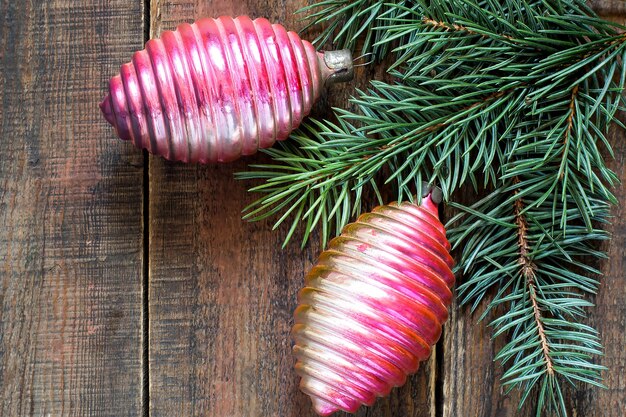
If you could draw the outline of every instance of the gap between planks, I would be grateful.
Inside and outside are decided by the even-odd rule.
[[[150,325],[149,302],[150,233],[150,191],[149,154],[145,149],[143,152],[143,196],[142,206],[143,226],[143,263],[142,296],[143,307],[142,312],[143,368],[142,413],[144,417],[150,417],[150,338],[149,329]],[[143,0],[143,38],[144,44],[150,39],[151,21],[151,7],[150,0]]]

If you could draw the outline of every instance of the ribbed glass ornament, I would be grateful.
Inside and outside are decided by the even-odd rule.
[[[354,412],[362,405],[372,405],[378,397],[387,396],[392,388],[404,384],[408,375],[416,373],[420,362],[428,358],[441,333],[443,323],[447,320],[454,282],[453,263],[444,227],[438,219],[437,205],[429,193],[419,206],[410,202],[394,203],[378,207],[344,228],[340,236],[332,240],[305,279],[305,288],[300,291],[292,334],[295,341],[296,370],[301,377],[300,389],[310,396],[317,414],[327,416],[338,410]]]
[[[122,65],[120,73],[109,81],[109,93],[100,105],[105,118],[115,129],[121,139],[130,140],[138,147],[171,160],[206,163],[227,162],[271,146],[275,141],[286,139],[310,111],[326,82],[346,81],[352,78],[352,61],[348,51],[317,52],[311,43],[301,39],[297,34],[261,18],[253,20],[243,15],[235,18],[224,16],[216,19],[206,18],[191,24],[182,24],[174,31],[165,31],[160,38],[148,41],[145,49],[134,54],[131,62]]]

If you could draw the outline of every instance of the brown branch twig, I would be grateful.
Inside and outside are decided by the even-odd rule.
[[[579,86],[575,85],[572,90],[570,102],[569,107],[569,112],[566,123],[567,123],[564,137],[563,146],[563,152],[562,156],[564,162],[566,158],[566,152],[573,127],[573,124],[576,111],[576,103],[577,95],[579,90]],[[562,170],[559,176],[559,180],[563,180],[564,174],[564,170]]]
[[[570,102],[569,107],[569,114],[567,120],[567,126],[565,138],[565,142],[569,141],[569,137],[573,126],[573,120],[575,115],[576,107],[575,107],[579,86],[575,85],[572,90]]]
[[[529,291],[529,296],[533,309],[534,318],[536,323],[539,337],[544,358],[546,362],[547,373],[551,376],[554,374],[554,367],[553,362],[550,356],[550,347],[545,332],[543,324],[541,311],[537,299],[535,278],[537,266],[529,256],[530,248],[527,235],[528,227],[527,221],[523,213],[524,205],[523,201],[520,196],[515,202],[514,205],[515,221],[518,228],[518,240],[519,252],[518,263],[521,267],[522,274],[526,280]],[[515,182],[518,183],[519,179],[515,178]],[[519,194],[516,190],[515,195]]]
[[[487,38],[487,36],[483,34],[474,31],[464,26],[457,24],[451,23],[453,24],[446,23],[442,21],[438,21],[427,17],[423,17],[422,22],[426,25],[445,30],[445,31],[450,32],[454,31],[459,32],[465,32],[471,35],[478,35],[484,38]],[[515,38],[509,35],[501,34],[497,34],[503,38],[513,41]]]

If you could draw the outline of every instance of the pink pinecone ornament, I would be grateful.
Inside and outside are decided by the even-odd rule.
[[[227,162],[271,146],[275,141],[286,139],[310,111],[325,84],[352,79],[353,67],[349,51],[317,52],[313,46],[295,33],[261,18],[254,20],[244,16],[234,18],[224,16],[217,19],[206,18],[191,24],[182,24],[174,31],[165,31],[160,38],[148,41],[145,49],[134,54],[131,62],[122,65],[120,73],[110,80],[109,92],[100,105],[105,118],[113,126],[121,139],[130,140],[138,147],[171,160],[206,163]]]
[[[333,239],[305,280],[305,288],[301,290],[292,333],[295,341],[296,370],[301,377],[300,389],[311,397],[316,412],[323,417],[340,410],[354,412],[362,405],[372,405],[378,397],[387,396],[392,388],[404,384],[408,375],[416,373],[420,362],[428,358],[432,347],[439,339],[452,297],[451,288],[454,284],[453,263],[444,227],[438,218],[437,204],[441,201],[441,190],[425,187],[421,206],[408,202],[385,205],[359,217],[357,221],[346,226],[339,237]]]

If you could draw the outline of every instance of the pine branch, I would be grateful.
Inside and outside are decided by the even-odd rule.
[[[325,45],[331,41],[339,49],[350,49],[361,55],[372,54],[378,62],[387,55],[389,48],[387,44],[381,43],[381,33],[376,30],[378,20],[384,17],[394,19],[396,8],[390,7],[392,2],[376,0],[324,0],[302,8],[298,13],[308,13],[306,18],[309,22],[302,31],[318,25],[325,25],[325,27],[313,43],[317,45]]]
[[[383,204],[373,175],[366,172],[361,175],[353,175],[350,161],[338,160],[346,151],[346,147],[338,146],[325,147],[326,135],[332,131],[353,129],[345,122],[340,120],[338,125],[330,123],[324,124],[313,120],[306,123],[283,144],[263,151],[272,157],[276,164],[269,165],[251,165],[252,171],[242,172],[237,175],[239,179],[264,179],[265,183],[251,188],[250,191],[266,194],[246,208],[244,219],[254,221],[273,216],[284,211],[273,227],[276,228],[292,215],[292,223],[284,242],[285,246],[300,223],[306,224],[302,245],[306,243],[311,233],[318,225],[322,227],[321,233],[324,244],[339,231],[356,215],[361,212],[361,200],[366,188],[371,189],[378,198],[379,203]]]
[[[625,127],[614,115],[625,108],[626,53],[626,27],[599,19],[583,0],[481,0],[440,0],[385,3],[373,0],[337,0],[311,5],[313,23],[325,22],[324,41],[334,36],[342,46],[355,46],[359,36],[366,36],[365,48],[393,53],[394,62],[389,70],[394,82],[373,81],[368,91],[359,91],[351,101],[356,111],[336,109],[337,121],[309,121],[287,141],[267,151],[275,163],[253,167],[255,171],[239,174],[240,178],[265,181],[251,189],[264,195],[246,209],[246,218],[253,220],[278,215],[277,225],[291,219],[285,245],[300,224],[304,227],[303,245],[318,226],[324,243],[362,211],[363,196],[372,193],[383,203],[379,189],[392,187],[398,200],[413,199],[423,180],[440,185],[447,201],[466,183],[476,190],[492,190],[488,197],[467,208],[453,203],[462,213],[450,221],[449,238],[462,253],[457,267],[464,277],[458,291],[460,301],[476,309],[489,293],[493,296],[481,318],[492,315],[496,306],[506,306],[506,312],[491,319],[495,336],[506,334],[509,341],[496,357],[505,365],[503,384],[522,389],[522,404],[535,392],[537,412],[566,416],[562,383],[581,382],[600,386],[600,367],[593,360],[602,350],[595,330],[582,323],[591,304],[587,299],[597,289],[599,272],[585,261],[603,257],[596,244],[608,237],[601,227],[607,221],[609,204],[617,202],[611,190],[619,181],[604,159],[613,154],[606,135],[612,123]]]
[[[472,148],[476,148],[483,158],[493,158],[498,144],[483,139],[487,133],[472,134],[485,120],[485,113],[499,107],[503,111],[489,116],[499,120],[509,113],[505,110],[523,101],[523,95],[512,90],[495,92],[477,99],[459,102],[454,112],[444,113],[443,117],[429,118],[426,111],[413,123],[405,121],[406,114],[393,115],[387,111],[388,105],[397,105],[380,95],[366,96],[370,104],[377,100],[381,107],[377,114],[385,118],[375,118],[371,107],[365,110],[372,115],[362,116],[346,112],[337,124],[326,122],[308,122],[285,144],[265,151],[277,161],[279,165],[251,166],[262,171],[243,172],[237,176],[242,179],[265,179],[266,183],[250,190],[267,194],[245,209],[245,219],[258,220],[275,214],[285,201],[298,201],[301,209],[291,205],[293,215],[291,229],[295,230],[296,224],[301,222],[306,224],[304,245],[312,229],[319,224],[330,225],[322,230],[323,245],[359,213],[361,196],[370,190],[379,195],[375,180],[375,174],[381,173],[383,184],[395,182],[399,200],[412,200],[416,189],[424,181],[439,183],[446,196],[468,178],[477,183],[474,173],[480,165],[461,178],[445,177],[453,159],[469,162]],[[338,211],[333,196],[341,195],[345,209]],[[393,122],[401,124],[401,129],[385,130]],[[352,122],[351,115],[363,125],[359,128]],[[287,219],[284,214],[276,223],[275,228]],[[373,130],[380,135],[379,139],[370,139]],[[380,90],[395,87],[380,83]],[[354,206],[347,203],[348,199],[355,200]],[[492,168],[490,176],[495,179],[496,174]],[[459,135],[464,126],[467,134]],[[317,209],[323,206],[328,209],[321,212]]]
[[[529,257],[530,247],[528,241],[528,225],[524,213],[524,206],[522,198],[516,198],[514,205],[515,222],[517,227],[519,254],[518,263],[521,267],[521,273],[528,286],[529,296],[533,309],[533,314],[541,344],[541,348],[545,361],[546,373],[550,376],[554,376],[554,366],[550,357],[550,346],[547,339],[543,323],[542,315],[537,300],[537,289],[535,281],[535,272],[537,268],[530,256]],[[519,183],[517,177],[514,182]],[[519,192],[515,190],[515,196]]]
[[[591,76],[579,83],[585,88],[585,94],[570,102],[562,99],[572,95],[568,79],[563,79],[546,97],[545,80],[536,76],[528,77],[528,72],[546,60],[555,62],[555,68],[561,69],[562,62],[551,55],[529,57],[520,52],[519,46],[498,34],[495,42],[491,37],[488,44],[507,42],[506,55],[522,61],[509,60],[511,69],[503,74],[502,59],[492,56],[492,46],[468,57],[465,51],[461,56],[445,41],[448,57],[435,54],[430,47],[417,57],[425,65],[413,67],[405,73],[394,72],[399,81],[393,84],[372,81],[373,88],[351,100],[359,107],[357,112],[337,110],[341,123],[317,123],[320,130],[306,150],[293,149],[292,156],[307,168],[307,186],[326,190],[313,200],[316,205],[325,205],[318,198],[330,197],[329,189],[348,197],[361,191],[362,185],[371,183],[376,172],[389,172],[383,183],[395,182],[399,200],[410,198],[422,180],[439,183],[446,198],[468,180],[478,188],[477,173],[483,176],[484,185],[496,183],[498,166],[505,166],[508,177],[551,163],[559,167],[548,174],[554,182],[540,202],[552,195],[574,195],[581,210],[586,213],[591,207],[581,185],[591,181],[590,187],[599,189],[608,201],[616,201],[609,189],[618,179],[606,166],[597,143],[609,144],[603,134],[618,108],[623,81],[614,86],[610,77],[602,85],[598,76]],[[278,196],[301,197],[301,188],[294,184],[303,178],[265,166],[266,173],[246,173],[244,178],[271,178],[273,187],[256,187],[254,191],[273,192],[269,196],[258,200],[251,218],[261,212],[272,212]],[[514,167],[503,154],[499,144],[502,139],[517,142],[512,152],[522,154],[531,148],[542,148],[535,158],[516,158]],[[319,224],[307,218],[315,213],[303,198],[303,215],[293,219],[312,225]],[[332,148],[341,151],[317,160],[305,155],[316,148],[318,153]],[[581,56],[566,54],[569,65],[577,65]],[[573,129],[577,132],[576,147],[571,146],[569,138]],[[568,213],[554,213],[565,225]],[[323,233],[324,243],[332,234],[334,229],[330,228]],[[611,63],[609,75],[616,74],[618,63]],[[612,46],[612,35],[600,43]],[[455,68],[453,73],[446,68],[450,61]],[[344,225],[344,221],[336,223],[339,230]],[[461,72],[464,61],[469,67]],[[621,42],[622,55],[626,49]],[[307,226],[305,237],[311,233]],[[576,106],[584,109],[576,113]],[[421,17],[416,27],[421,28]]]
[[[594,294],[599,283],[595,277],[600,273],[582,262],[585,257],[605,257],[604,253],[597,251],[595,242],[609,238],[607,234],[597,226],[590,234],[581,223],[582,218],[570,204],[570,223],[566,233],[552,222],[544,207],[529,208],[520,197],[519,188],[525,178],[510,182],[471,207],[455,206],[463,211],[450,221],[458,225],[450,228],[449,237],[454,246],[462,250],[459,266],[468,278],[458,289],[461,303],[471,303],[474,310],[492,289],[496,291],[481,319],[493,314],[495,307],[505,305],[507,311],[491,322],[496,337],[508,332],[509,342],[498,353],[496,358],[508,366],[502,378],[506,386],[522,388],[522,404],[533,392],[537,392],[537,414],[568,415],[561,400],[563,384],[579,381],[600,386],[600,371],[605,368],[593,363],[592,356],[601,354],[601,348],[596,331],[578,322],[592,304],[585,300],[584,294]],[[593,222],[605,222],[609,205],[601,200],[594,199],[596,215]],[[580,274],[577,270],[585,271],[586,275]]]

